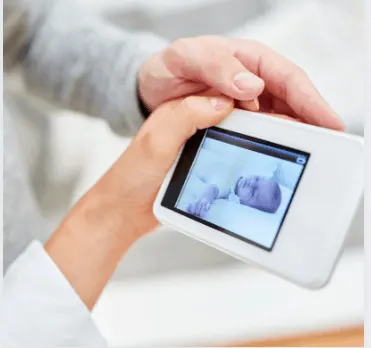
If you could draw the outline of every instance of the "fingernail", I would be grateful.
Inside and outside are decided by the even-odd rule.
[[[257,98],[256,97],[253,101],[254,105],[255,105],[256,111],[259,111],[259,102]]]
[[[243,105],[247,110],[255,112],[259,111],[260,106],[257,98],[255,98],[252,100],[244,102],[244,105]]]
[[[253,74],[249,72],[240,72],[234,76],[234,83],[237,88],[241,90],[260,90],[264,87],[264,83],[260,78]]]
[[[231,100],[227,98],[222,96],[217,96],[219,97],[212,97],[210,98],[210,102],[213,108],[217,110],[220,110],[225,108],[230,105]]]

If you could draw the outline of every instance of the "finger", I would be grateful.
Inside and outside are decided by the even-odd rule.
[[[215,88],[224,94],[232,98],[239,100],[251,100],[257,97],[264,89],[264,81],[260,78],[248,70],[234,55],[232,50],[226,45],[224,40],[219,38],[202,37],[195,39],[180,39],[175,41],[167,50],[164,56],[164,61],[167,68],[173,75],[181,79],[202,82],[211,87]]]
[[[281,99],[288,104],[301,119],[308,123],[337,130],[343,130],[344,126],[343,122],[322,97],[304,71],[296,65],[263,44],[253,41],[248,41],[240,39],[236,39],[235,44],[236,56],[251,72],[256,74],[264,80],[266,89],[275,96]]]
[[[238,101],[236,106],[242,109],[250,111],[256,111],[251,108],[257,108],[256,112],[257,111],[287,115],[293,117],[299,118],[289,105],[287,103],[280,99],[271,95],[269,92],[265,91],[256,99],[257,103],[257,107],[252,105],[252,101]]]
[[[195,201],[192,206],[192,214],[195,215],[197,214],[197,201]]]
[[[186,210],[188,210],[186,211],[192,214],[193,214],[193,204],[191,203],[190,202],[187,206]]]
[[[208,210],[207,210],[205,205],[204,205],[202,210],[201,213],[200,217],[203,218],[205,218],[207,214]]]
[[[163,160],[157,166],[163,162],[165,168],[174,161],[182,145],[199,129],[207,128],[217,124],[227,117],[233,111],[233,100],[223,96],[210,97],[196,96],[193,96],[167,103],[159,107],[151,116],[138,133],[134,139],[135,143],[139,143],[150,157]]]
[[[282,119],[294,122],[301,122],[301,120],[285,115],[269,113],[261,113],[268,116]]]
[[[245,101],[240,101],[238,102],[238,106],[242,109],[250,111],[255,112],[259,111],[260,105],[259,107],[259,102],[258,98],[254,98],[256,99]]]
[[[195,215],[197,214],[197,201],[193,203],[192,206],[192,214]]]
[[[205,90],[207,87],[204,83],[187,80],[182,80],[173,75],[168,69],[164,61],[164,52],[159,52],[148,59],[143,65],[138,74],[138,78],[140,90],[139,91],[143,98],[143,90],[145,92],[146,99],[142,98],[146,105],[150,110],[154,110],[161,104],[166,101],[183,96],[197,94]]]
[[[201,202],[200,213],[200,217],[203,218],[206,214],[206,203],[204,200]]]
[[[202,206],[202,202],[203,201],[199,200],[196,202],[195,213],[197,216],[200,216],[200,214]]]
[[[135,192],[145,184],[152,193],[154,198],[168,172],[178,156],[180,149],[189,138],[199,129],[210,127],[217,124],[227,117],[233,110],[233,100],[223,96],[214,97],[198,96],[193,96],[166,103],[157,108],[151,115],[134,138],[125,152],[111,169],[111,171],[125,171],[125,176],[122,181],[128,189]],[[131,165],[136,162],[135,166]]]
[[[282,100],[275,97],[273,98],[272,99],[272,108],[271,113],[279,114],[289,116],[295,118],[299,118],[294,111],[287,103]]]

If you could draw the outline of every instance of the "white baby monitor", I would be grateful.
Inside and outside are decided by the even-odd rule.
[[[319,288],[325,285],[329,279],[342,249],[346,234],[363,192],[363,141],[360,137],[236,109],[227,119],[217,126],[197,132],[185,145],[179,157],[162,185],[154,205],[154,212],[159,221],[241,260],[263,268],[279,276],[308,288]]]

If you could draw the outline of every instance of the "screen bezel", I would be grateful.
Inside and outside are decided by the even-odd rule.
[[[310,153],[286,146],[262,139],[243,134],[227,129],[216,127],[210,127],[212,128],[197,131],[195,135],[188,140],[183,149],[182,154],[178,161],[167,188],[161,201],[161,206],[171,210],[188,218],[223,233],[266,251],[271,252],[275,245],[286,219],[286,216],[291,206],[310,158]],[[195,162],[200,149],[205,138],[206,133],[209,129],[223,134],[269,147],[289,153],[294,153],[300,156],[306,157],[306,161],[303,165],[303,169],[300,175],[281,220],[274,238],[270,247],[265,246],[231,231],[179,209],[175,207],[179,197]],[[281,157],[273,156],[275,157],[285,159],[282,155]],[[233,146],[239,146],[235,144]]]

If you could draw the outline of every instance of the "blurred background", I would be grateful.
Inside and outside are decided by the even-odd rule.
[[[363,202],[352,225],[346,249],[331,283],[323,290],[316,292],[303,290],[247,265],[167,228],[162,228],[141,240],[126,255],[95,309],[94,318],[111,345],[161,345],[227,345],[283,339],[303,335],[337,331],[361,334],[363,325]],[[171,41],[180,37],[207,34],[215,34],[258,39],[267,44],[294,61],[307,71],[322,94],[345,121],[347,132],[363,135],[366,97],[364,79],[366,67],[364,36],[363,2],[359,0],[177,0],[80,0],[123,30],[140,30],[151,31]],[[24,153],[33,179],[34,188],[51,232],[69,208],[105,171],[123,151],[130,140],[113,134],[104,122],[66,111],[53,109],[23,92],[18,77],[14,75],[5,79],[4,88],[11,96],[18,111],[16,116]]]

